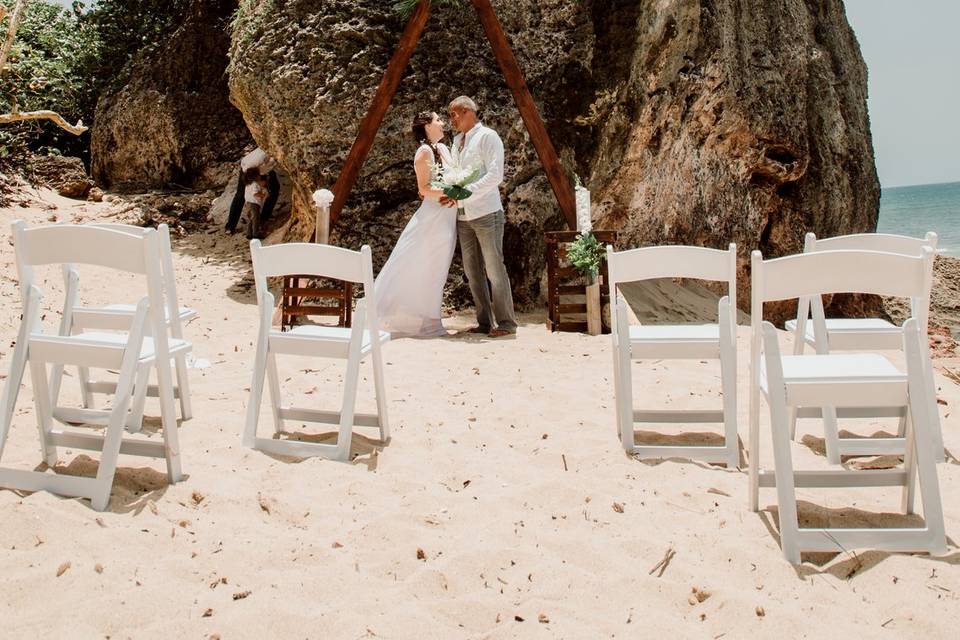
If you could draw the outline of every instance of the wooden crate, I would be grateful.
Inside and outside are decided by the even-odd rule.
[[[575,282],[583,278],[576,268],[568,265],[566,258],[567,246],[576,239],[578,232],[572,231],[545,232],[548,285],[548,313],[547,328],[553,331],[587,332],[587,322],[586,285]],[[607,284],[608,272],[605,260],[601,266],[600,278],[601,308],[610,301]],[[596,230],[592,232],[602,245],[610,244],[616,247],[617,233],[613,231]],[[603,322],[603,333],[610,333],[609,323]],[[570,296],[576,300],[570,301]]]
[[[310,286],[310,280],[315,278],[311,276],[301,275],[283,276],[281,304],[281,321],[282,329],[291,328],[296,318],[310,316],[336,317],[338,327],[351,327],[352,317],[353,283],[339,281],[327,287]],[[333,301],[323,304],[303,304],[307,300]]]

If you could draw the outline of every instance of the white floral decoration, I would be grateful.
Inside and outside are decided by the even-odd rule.
[[[319,189],[313,193],[313,200],[316,206],[322,209],[329,208],[335,198],[334,194],[330,190],[324,189]]]

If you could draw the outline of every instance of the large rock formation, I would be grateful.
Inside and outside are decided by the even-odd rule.
[[[758,248],[771,257],[800,250],[805,229],[826,235],[875,229],[879,197],[866,105],[866,69],[840,1],[672,0],[622,2],[618,0],[494,0],[494,4],[564,162],[594,191],[596,227],[620,229],[624,246],[677,242],[723,247],[737,241],[745,276],[749,250]],[[294,221],[289,235],[306,238],[313,231],[309,192],[332,185],[404,26],[383,0],[292,0],[282,3],[245,1],[234,20],[230,92],[258,143],[275,155],[294,183]],[[346,209],[334,231],[334,241],[351,247],[369,241],[381,263],[417,203],[410,162],[415,146],[407,133],[410,117],[420,109],[443,110],[451,97],[471,93],[481,105],[486,122],[501,132],[508,151],[506,253],[518,300],[532,302],[542,298],[543,230],[561,228],[564,223],[470,4],[436,9]]]
[[[221,186],[236,173],[236,162],[251,139],[240,113],[230,102],[226,76],[227,54],[230,44],[229,19],[237,6],[237,0],[196,0],[184,16],[180,25],[156,51],[144,51],[126,71],[130,80],[117,91],[103,95],[98,104],[91,136],[91,168],[95,179],[105,186],[119,190],[161,188],[173,186],[204,188]]]

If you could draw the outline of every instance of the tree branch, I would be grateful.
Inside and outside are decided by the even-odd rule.
[[[56,112],[47,110],[34,111],[30,112],[20,112],[15,109],[12,113],[4,114],[0,114],[0,124],[7,124],[24,121],[35,120],[50,120],[65,130],[75,135],[80,135],[85,132],[89,128],[83,125],[82,121],[78,121],[76,125],[72,125]]]
[[[0,124],[7,124],[24,121],[35,120],[50,120],[65,130],[75,135],[80,135],[89,129],[79,119],[76,125],[72,125],[56,112],[47,110],[24,112],[19,112],[15,96],[13,97],[12,110],[9,114],[0,114]],[[23,15],[27,5],[28,0],[16,0],[8,24],[6,36],[0,54],[0,76],[5,72],[5,66]],[[0,5],[0,21],[6,15],[7,11],[5,5]]]
[[[5,65],[21,20],[27,4],[27,0],[16,0],[9,21],[5,40],[0,51],[0,73],[2,73]],[[5,7],[0,14],[0,20],[2,20],[2,13],[6,12]]]

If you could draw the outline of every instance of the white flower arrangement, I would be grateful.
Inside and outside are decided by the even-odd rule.
[[[478,179],[481,173],[481,168],[476,166],[462,167],[455,166],[435,166],[436,178],[431,183],[432,187],[443,191],[446,196],[456,201],[467,200],[473,193],[465,187]]]
[[[332,204],[335,198],[334,194],[330,191],[326,189],[319,189],[313,193],[313,200],[316,206],[321,209],[329,208]]]
[[[577,221],[577,231],[584,233],[592,231],[591,198],[590,191],[579,184],[575,188],[576,215]]]

